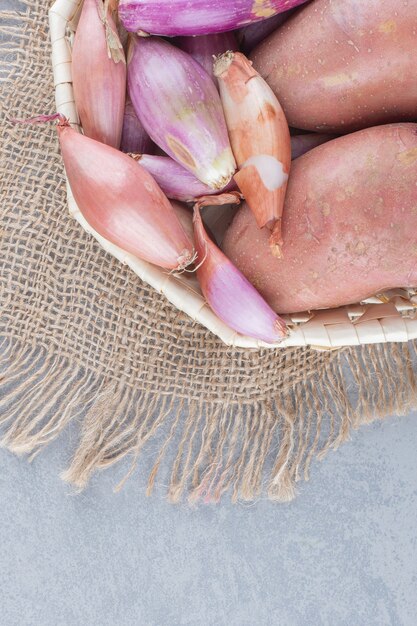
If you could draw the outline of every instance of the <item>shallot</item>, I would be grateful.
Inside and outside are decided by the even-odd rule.
[[[109,146],[87,137],[73,129],[65,117],[58,113],[50,116],[42,115],[26,120],[11,120],[16,123],[41,123],[58,119],[57,131],[68,181],[79,210],[93,229],[102,236],[129,253],[163,268],[181,270],[194,260],[194,247],[179,220],[171,204],[150,174],[127,155]]]
[[[229,50],[234,51],[238,51],[238,46],[234,32],[225,32],[216,34],[188,37],[179,37],[175,40],[175,44],[194,58],[206,70],[208,74],[214,78],[213,67],[214,58]]]
[[[206,185],[214,189],[222,189],[230,180],[236,168],[235,162],[230,145],[220,98],[213,81],[201,65],[188,54],[159,38],[148,38],[133,36],[128,54],[128,77],[129,93],[138,117],[151,138],[159,146],[170,156],[180,163]]]
[[[296,159],[314,148],[335,138],[336,138],[336,135],[332,135],[313,133],[307,133],[305,134],[301,134],[295,135],[291,137],[291,156],[292,160]]]
[[[250,24],[241,29],[238,36],[241,51],[248,54],[261,42],[268,37],[271,33],[275,32],[278,28],[284,24],[294,11],[293,9],[278,14],[267,19]]]
[[[71,68],[75,102],[84,134],[103,143],[119,149],[122,132],[126,86],[126,63],[123,50],[111,13],[107,8],[108,3],[101,0],[85,0],[74,39]]]
[[[126,102],[123,123],[123,128],[120,149],[126,153],[132,152],[139,153],[148,153],[152,151],[153,143],[149,136],[142,125],[136,114],[129,96],[126,96]]]
[[[209,0],[164,0],[120,0],[119,7],[119,16],[127,31],[168,36],[213,34],[237,29],[247,24],[256,22],[275,15],[304,3],[307,0]]]
[[[217,191],[209,187],[196,178],[194,175],[168,156],[151,155],[143,154],[130,154],[135,159],[151,174],[168,198],[175,199],[184,202],[191,202],[203,195],[211,195],[217,193]],[[228,191],[236,188],[235,182],[231,179],[230,183],[221,191]]]
[[[268,227],[272,232],[270,239],[271,250],[274,255],[280,256],[282,243],[281,228],[281,219],[291,161],[291,147],[289,130],[284,113],[276,97],[262,77],[254,70],[250,61],[241,53],[227,52],[216,60],[214,71],[219,80],[220,93],[225,113],[230,139],[239,169],[234,178],[255,216],[259,228]]]
[[[222,320],[237,332],[259,339],[268,343],[276,343],[281,341],[288,335],[286,324],[269,306],[258,292],[208,236],[201,218],[200,206],[197,202],[194,209],[194,227],[195,243],[198,256],[196,270],[198,280],[204,296],[212,309],[218,316]]]

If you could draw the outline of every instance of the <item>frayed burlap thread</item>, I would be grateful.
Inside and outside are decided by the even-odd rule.
[[[276,395],[249,400],[235,397],[179,397],[151,389],[138,389],[125,379],[117,382],[103,378],[42,348],[28,347],[22,350],[13,340],[3,343],[0,382],[2,445],[17,454],[33,457],[46,445],[58,437],[72,420],[80,420],[80,438],[71,463],[62,476],[78,490],[85,488],[92,474],[128,457],[131,461],[126,474],[114,490],[119,490],[134,472],[141,454],[159,433],[158,446],[149,476],[147,494],[151,494],[163,462],[169,463],[168,498],[175,503],[187,497],[190,503],[219,501],[224,494],[229,494],[233,502],[259,499],[265,492],[271,500],[285,503],[295,497],[299,480],[308,480],[313,459],[321,459],[349,438],[351,430],[386,415],[388,401],[390,412],[403,413],[417,403],[416,375],[412,365],[417,361],[414,343],[345,349],[331,355],[317,354],[313,370],[310,352],[306,350],[278,353],[285,365]],[[306,370],[303,378],[298,375],[300,368]],[[384,380],[385,390],[377,383]],[[289,374],[289,357],[293,376]]]
[[[118,490],[132,477],[144,453],[150,464],[147,494],[162,479],[171,502],[217,502],[226,495],[234,501],[249,501],[266,496],[284,503],[295,497],[299,480],[308,479],[315,458],[322,458],[349,438],[351,430],[389,413],[403,413],[416,404],[415,344],[388,344],[326,352],[302,349],[248,351],[226,347],[214,336],[168,304],[164,298],[141,282],[133,273],[102,250],[68,215],[64,175],[54,127],[11,127],[6,118],[54,112],[53,80],[49,69],[50,50],[47,21],[47,5],[39,0],[22,0],[20,13],[5,11],[0,13],[0,44],[2,95],[0,102],[1,125],[0,312],[0,427],[2,447],[31,459],[66,431],[72,422],[80,434],[63,478],[81,491],[93,474],[123,460],[126,474],[114,487]]]

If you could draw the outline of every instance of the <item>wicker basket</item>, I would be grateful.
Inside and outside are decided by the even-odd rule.
[[[104,249],[123,263],[127,264],[140,278],[166,297],[172,304],[217,335],[225,344],[245,348],[268,348],[311,345],[322,350],[362,344],[392,342],[403,342],[417,338],[417,292],[403,289],[394,290],[360,304],[336,309],[284,316],[291,330],[289,337],[277,346],[238,334],[222,322],[209,308],[194,278],[173,275],[133,256],[107,241],[91,228],[81,214],[67,183],[69,212],[87,232],[94,236]],[[71,42],[83,0],[56,0],[49,13],[53,71],[57,111],[68,117],[74,127],[79,128],[79,121],[74,102],[71,72]]]

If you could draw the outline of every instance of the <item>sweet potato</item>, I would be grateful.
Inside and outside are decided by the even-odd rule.
[[[284,25],[254,49],[251,56],[255,67],[270,85],[280,101],[290,125],[308,130],[347,132],[379,124],[402,121],[417,122],[417,0],[315,0],[290,18]]]
[[[283,214],[283,259],[274,258],[270,253],[267,232],[258,229],[250,211],[246,206],[239,210],[223,241],[223,250],[279,314],[337,306],[357,302],[391,288],[417,286],[417,124],[394,124],[375,127],[337,138],[314,149],[294,161]]]

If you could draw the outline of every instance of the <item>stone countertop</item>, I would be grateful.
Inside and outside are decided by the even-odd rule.
[[[75,442],[75,430],[51,445],[31,465],[5,451],[0,451],[0,526],[3,532],[0,547],[1,626],[337,626],[415,626],[417,611],[417,545],[415,523],[417,516],[417,471],[416,467],[417,411],[404,418],[393,417],[355,431],[351,441],[320,463],[313,464],[311,481],[300,485],[298,499],[288,504],[275,504],[264,500],[248,505],[232,505],[227,498],[219,506],[170,505],[165,498],[164,476],[160,475],[155,494],[149,499],[144,494],[145,473],[152,461],[145,456],[138,470],[118,495],[111,491],[128,467],[122,464],[95,476],[87,490],[78,496],[57,475],[65,467]]]

